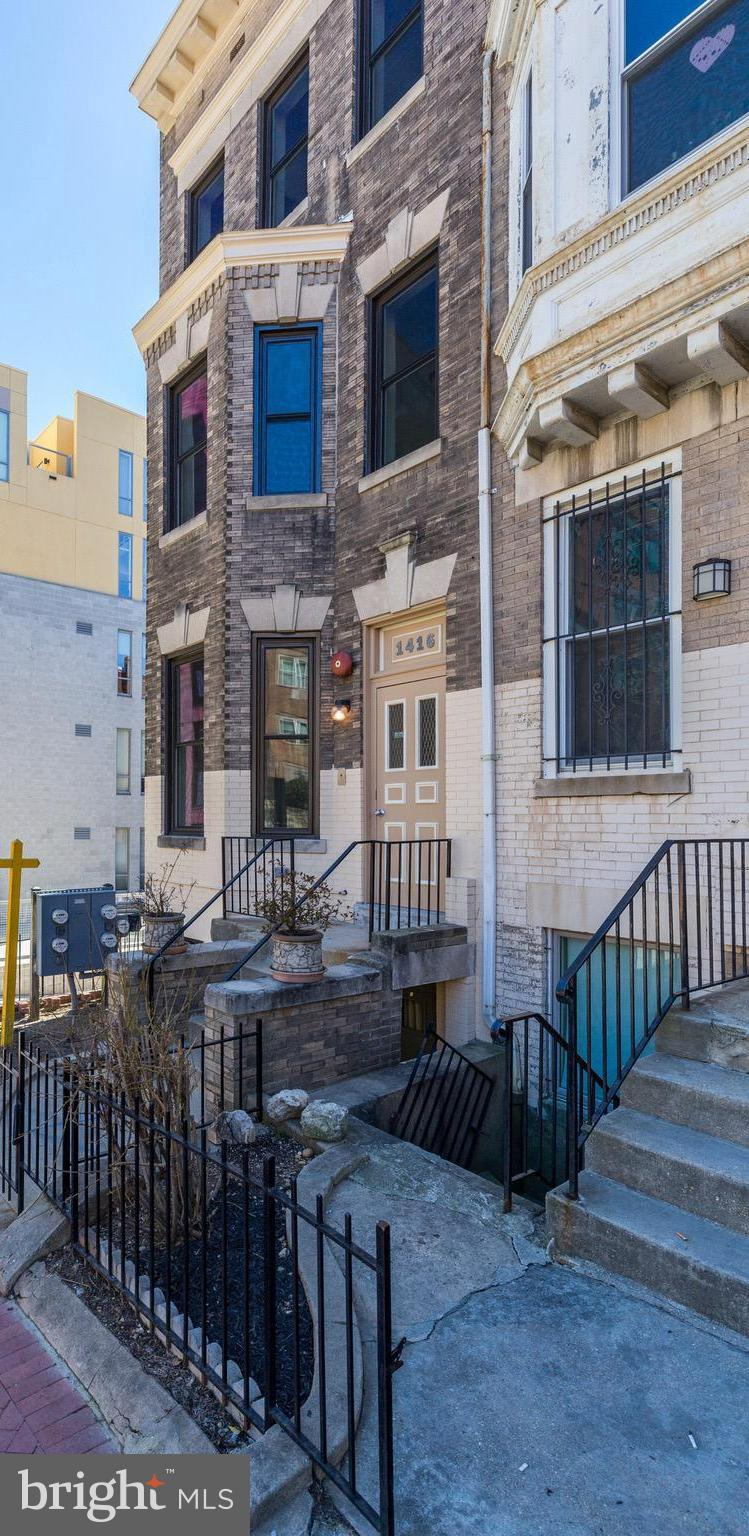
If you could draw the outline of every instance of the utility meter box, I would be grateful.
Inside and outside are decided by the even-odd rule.
[[[85,888],[42,892],[38,895],[36,969],[40,976],[103,971],[108,955],[117,951],[119,939],[130,933],[130,917],[116,906],[113,887]]]

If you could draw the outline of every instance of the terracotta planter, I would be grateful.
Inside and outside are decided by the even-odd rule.
[[[321,980],[325,974],[322,958],[322,934],[314,929],[295,933],[279,932],[271,941],[272,948],[271,973],[276,980],[292,983],[311,983]]]
[[[142,950],[148,954],[156,954],[167,944],[173,934],[178,933],[184,922],[184,915],[180,913],[144,913],[142,921]],[[183,938],[174,943],[169,943],[168,954],[184,954],[187,950],[187,944]]]

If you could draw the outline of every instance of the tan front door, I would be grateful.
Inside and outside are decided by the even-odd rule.
[[[410,618],[373,633],[371,643],[369,751],[370,837],[389,843],[411,845],[409,853],[403,850],[390,856],[391,883],[409,883],[411,903],[418,902],[419,886],[425,899],[429,888],[436,889],[440,873],[444,876],[444,850],[436,846],[445,833],[445,634],[444,615],[414,620]],[[412,846],[420,842],[432,845],[420,852]]]

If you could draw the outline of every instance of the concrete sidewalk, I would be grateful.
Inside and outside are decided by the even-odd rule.
[[[504,1217],[500,1190],[356,1126],[354,1135],[368,1145],[371,1161],[338,1188],[329,1213],[337,1225],[350,1209],[357,1239],[369,1246],[375,1220],[389,1217],[393,1229],[394,1339],[406,1338],[403,1367],[395,1377],[396,1514],[398,1536],[675,1536],[746,1536],[749,1501],[749,1343],[624,1282],[551,1263],[527,1213]],[[376,1498],[376,1406],[368,1394],[358,1448],[360,1485]],[[366,1287],[358,1293],[372,1381],[373,1295]]]
[[[115,1452],[107,1432],[81,1392],[13,1302],[0,1302],[0,1453],[43,1454],[71,1453],[83,1454]]]

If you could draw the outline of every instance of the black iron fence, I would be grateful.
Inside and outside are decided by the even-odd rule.
[[[354,1240],[350,1215],[341,1232],[327,1221],[321,1196],[311,1211],[300,1200],[295,1176],[285,1188],[277,1179],[274,1156],[259,1158],[250,1147],[216,1139],[204,1116],[210,1075],[224,1085],[223,1053],[234,1037],[182,1043],[178,1048],[185,1072],[184,1113],[176,1125],[168,1113],[160,1118],[154,1104],[128,1100],[108,1087],[103,1070],[52,1055],[18,1030],[15,1045],[0,1057],[0,1188],[22,1211],[29,1180],[69,1216],[73,1244],[82,1258],[135,1308],[145,1325],[217,1393],[241,1424],[262,1434],[277,1423],[383,1536],[393,1534],[392,1374],[398,1365],[392,1350],[390,1232],[386,1223],[378,1224],[373,1253]],[[359,1478],[355,1445],[363,1391],[361,1352],[355,1314],[355,1292],[369,1285],[376,1293],[378,1488]],[[257,1053],[257,1109],[262,1105],[262,1032],[259,1024],[243,1045]]]
[[[434,1032],[429,1032],[413,1066],[405,1092],[391,1122],[392,1134],[465,1168],[471,1167],[478,1137],[485,1119],[495,1084],[493,1079],[466,1056]]]
[[[507,1195],[525,1172],[568,1181],[570,1198],[576,1198],[585,1145],[598,1120],[617,1105],[622,1083],[650,1046],[659,1027],[675,1004],[689,1009],[692,997],[721,985],[749,978],[749,915],[747,911],[748,839],[671,839],[664,843],[561,977],[555,991],[560,1014],[557,1028],[538,1015],[503,1022],[494,1033],[508,1043],[508,1071],[512,1070],[514,1110],[525,1126],[519,1151],[517,1133],[506,1135],[510,1150]],[[562,1120],[565,1128],[563,1147],[557,1130]]]

